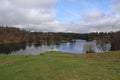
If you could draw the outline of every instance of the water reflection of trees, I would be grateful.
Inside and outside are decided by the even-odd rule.
[[[73,49],[75,44],[75,42],[70,42],[69,45],[70,49]]]
[[[31,43],[33,42],[25,43],[17,43],[5,44],[1,44],[0,47],[0,54],[9,54],[22,50],[26,50],[27,47],[37,48],[41,48],[45,46],[46,46],[51,50],[59,49],[60,48],[64,50],[69,50],[67,49],[73,50],[76,45],[76,44],[80,43],[76,41],[72,42],[59,43],[51,42],[53,43],[49,42],[43,42]],[[83,45],[83,51],[86,53],[91,53],[96,52],[96,47],[101,51],[109,51],[110,49],[110,44],[106,43],[107,42],[99,41],[94,42],[90,41],[92,42],[87,42],[87,43]]]
[[[110,42],[108,42],[104,40],[96,40],[92,43],[88,42],[87,43],[83,45],[83,51],[86,53],[101,52],[105,52],[110,51],[111,46]],[[94,43],[95,43],[95,44],[94,45]]]
[[[96,52],[95,45],[93,43],[87,42],[87,43],[83,45],[83,51],[86,53],[95,53]]]
[[[43,45],[41,42],[39,42],[37,43],[32,44],[35,45],[33,46],[37,48]]]
[[[0,54],[12,54],[10,53],[15,52],[21,50],[25,50],[26,49],[26,45],[28,44],[24,43],[12,43],[10,44],[1,44],[0,47]]]
[[[107,42],[102,40],[98,40],[96,43],[97,47],[98,48],[102,51],[104,52],[109,51],[111,46],[110,43],[111,42]]]

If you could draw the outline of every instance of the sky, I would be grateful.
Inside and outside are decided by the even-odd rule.
[[[116,31],[120,30],[120,0],[0,0],[0,25],[3,25],[12,26],[32,31],[53,32],[65,32],[80,33],[99,32],[103,32]]]

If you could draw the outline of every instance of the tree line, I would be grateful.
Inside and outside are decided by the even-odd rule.
[[[26,42],[52,42],[50,43],[54,42],[69,41],[73,41],[75,34],[73,33],[61,33],[47,32],[34,32],[26,31],[26,30],[13,27],[4,27],[0,26],[0,41],[1,45],[3,43],[11,43]]]
[[[89,41],[92,40],[97,40],[99,43],[99,41],[103,42],[101,44],[107,43],[111,43],[111,50],[120,50],[120,31],[114,32],[102,32],[86,33],[82,34],[78,33],[67,33],[57,32],[59,33],[51,32],[34,32],[26,31],[26,30],[13,27],[8,27],[0,26],[0,44],[12,43],[27,42],[40,42],[45,43],[43,42],[54,43],[63,42],[70,41],[74,41],[74,39],[81,39]]]

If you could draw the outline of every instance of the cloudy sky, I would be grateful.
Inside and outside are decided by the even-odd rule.
[[[84,33],[89,32],[112,31],[116,31],[120,30],[120,0],[0,0],[0,25],[2,25],[15,26],[20,28],[24,28],[28,30],[40,31],[59,32],[69,32]]]

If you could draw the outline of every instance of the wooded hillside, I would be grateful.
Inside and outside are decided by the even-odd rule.
[[[90,40],[95,40],[99,41],[100,40],[104,43],[110,42],[112,47],[111,46],[111,50],[120,50],[120,31],[116,32],[112,32],[106,33],[108,32],[103,32],[97,33],[99,32],[93,33],[87,33],[83,34],[75,33],[62,33],[58,32],[60,33],[49,32],[43,33],[45,32],[31,32],[21,29],[13,27],[4,27],[0,26],[0,44],[11,43],[26,42],[42,42],[55,43],[59,42],[72,41],[75,39],[81,39],[89,41]]]

